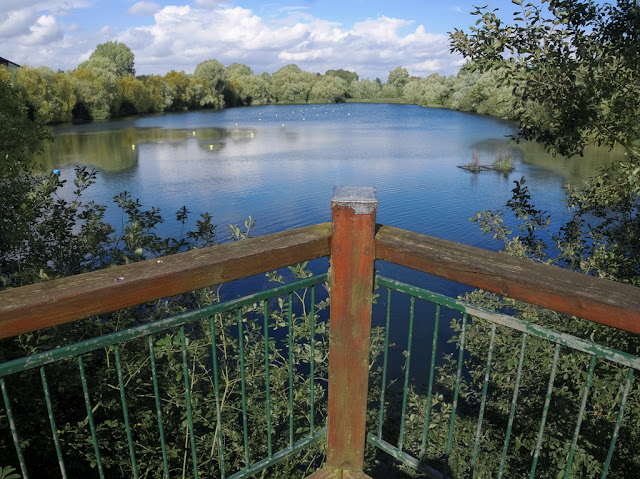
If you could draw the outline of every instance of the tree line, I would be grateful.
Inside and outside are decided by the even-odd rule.
[[[468,66],[463,67],[458,74],[447,77],[434,73],[425,78],[410,76],[406,68],[399,67],[389,72],[387,81],[360,79],[357,73],[340,69],[327,71],[323,74],[304,71],[294,64],[286,65],[271,75],[267,73],[257,74],[247,65],[236,63],[225,66],[214,58],[198,63],[193,74],[172,70],[164,75],[135,75],[134,55],[124,43],[108,42],[97,46],[89,59],[73,70],[54,72],[47,66],[34,67],[24,66],[17,69],[0,68],[0,79],[8,81],[15,89],[15,93],[28,109],[30,116],[46,123],[56,123],[97,119],[108,119],[126,115],[282,103],[337,103],[347,101],[390,101],[416,104],[427,107],[440,107],[475,112],[509,118],[513,107],[510,90],[496,87],[495,73],[478,73]]]

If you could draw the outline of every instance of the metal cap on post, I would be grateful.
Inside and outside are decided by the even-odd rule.
[[[377,207],[378,203],[375,187],[336,186],[334,186],[332,198],[332,206],[336,205],[341,206],[351,207],[357,215],[365,214],[369,214]]]
[[[327,454],[327,468],[355,472],[362,471],[364,454],[368,380],[368,371],[371,319],[371,311],[374,276],[375,217],[378,204],[375,189],[371,187],[335,187],[332,200],[331,294],[328,411]]]

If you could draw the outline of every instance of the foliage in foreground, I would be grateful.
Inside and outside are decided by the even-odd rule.
[[[524,178],[516,182],[506,215],[500,211],[481,212],[474,218],[484,230],[503,242],[504,253],[638,286],[640,282],[640,220],[639,88],[640,10],[636,2],[623,0],[611,5],[593,1],[514,2],[518,10],[510,23],[489,6],[477,8],[478,21],[468,34],[457,29],[451,36],[452,49],[465,56],[474,75],[491,75],[499,89],[510,89],[511,111],[519,126],[519,137],[543,143],[553,153],[568,155],[581,154],[587,144],[623,147],[628,160],[603,169],[586,184],[568,187],[567,202],[573,217],[564,225],[554,225],[550,216],[536,206]],[[452,451],[447,458],[442,449],[456,376],[457,362],[453,356],[440,363],[429,434],[436,440],[420,459],[425,463],[446,468],[452,477],[498,477],[502,453],[506,455],[502,477],[529,477],[555,348],[547,341],[528,338],[509,449],[504,447],[523,336],[505,328],[497,328],[485,415],[480,437],[479,458],[472,471],[471,461],[490,338],[490,323],[474,318],[466,325],[464,364]],[[565,470],[587,376],[589,357],[560,348],[556,379],[541,452],[534,477],[602,477],[628,371],[605,361],[597,361],[570,472]],[[635,335],[477,290],[463,298],[472,303],[639,356],[640,340]],[[608,477],[636,477],[640,465],[639,444],[640,382],[634,378]],[[409,397],[407,414],[423,420],[427,397],[418,385],[413,385]],[[405,438],[406,450],[420,456],[420,426]],[[454,345],[462,341],[460,321],[452,321]],[[404,424],[411,431],[411,421]]]
[[[156,228],[164,221],[158,209],[146,209],[128,193],[123,192],[113,199],[123,216],[120,229],[103,221],[105,206],[83,202],[83,193],[95,180],[95,172],[78,168],[72,199],[62,193],[66,183],[55,176],[34,174],[29,155],[40,150],[43,141],[49,139],[41,118],[30,119],[8,83],[0,80],[0,118],[6,127],[0,133],[1,174],[0,290],[215,244],[217,231],[210,215],[203,213],[192,231],[184,231],[179,238],[160,238]],[[216,348],[212,348],[211,325],[206,321],[185,327],[188,370],[195,436],[202,472],[213,477],[219,475],[217,422],[212,372],[212,355],[215,350],[219,363],[222,436],[225,446],[227,471],[244,468],[237,316],[231,313],[212,317],[218,335]],[[110,314],[4,340],[0,352],[1,361],[39,352],[219,302],[218,289],[206,289],[134,307]],[[103,465],[110,477],[131,477],[132,463],[128,453],[113,347],[105,347],[84,357]],[[121,367],[141,477],[161,477],[162,463],[151,377],[149,343],[138,340],[120,346]],[[96,465],[76,360],[65,360],[46,368],[59,436],[67,455],[68,473],[73,477],[95,475]],[[167,450],[169,467],[173,475],[190,469],[190,430],[186,419],[184,371],[179,330],[169,330],[154,341],[165,433],[171,440]],[[38,370],[6,379],[30,468],[41,477],[58,474]],[[247,381],[247,409],[252,424],[247,442],[253,458],[265,456],[264,333],[257,319],[259,305],[245,308],[244,334]],[[271,336],[268,345],[271,372],[273,436],[274,452],[288,444],[289,394],[289,369],[282,331],[288,319],[288,304],[277,300],[270,313]],[[309,300],[302,297],[292,315],[294,338],[295,436],[300,439],[309,423]],[[321,304],[316,311],[317,341],[317,425],[323,424],[324,371],[327,367]],[[18,467],[4,409],[0,419],[3,435],[0,445],[1,472],[9,478]],[[298,461],[314,468],[319,460],[319,446],[277,466],[283,475],[303,474]],[[249,237],[254,221],[250,219],[242,227],[230,226],[230,239],[239,240]],[[184,207],[175,216],[184,228],[190,212]],[[293,272],[303,276],[309,273],[300,267]]]
[[[153,344],[156,375],[170,477],[193,473],[191,434],[197,451],[198,472],[203,477],[220,477],[222,467],[229,474],[245,468],[241,371],[244,375],[248,427],[246,441],[251,462],[268,457],[266,434],[268,408],[272,425],[271,440],[274,453],[289,446],[291,419],[295,442],[309,435],[311,422],[309,405],[310,383],[314,380],[315,432],[324,424],[326,401],[327,340],[326,317],[322,312],[328,302],[319,302],[312,318],[307,293],[301,290],[293,304],[291,323],[293,334],[293,411],[289,406],[289,356],[287,344],[290,305],[280,297],[270,303],[268,349],[270,400],[266,399],[265,335],[262,303],[243,308],[242,333],[240,337],[238,315],[235,311],[185,325],[186,364],[182,355],[180,329],[172,329],[155,335]],[[115,355],[119,353],[137,469],[141,477],[163,477],[163,462],[150,361],[149,342],[144,338],[121,344],[117,353],[112,345],[83,356],[103,468],[108,477],[132,477],[133,465],[127,445]],[[69,475],[95,475],[97,467],[76,359],[71,358],[47,367],[47,380],[52,390],[52,402]],[[13,353],[28,354],[60,345],[62,341],[78,340],[80,334],[89,336],[157,320],[195,307],[218,303],[218,290],[207,289],[178,297],[120,311],[98,318],[91,318],[73,326],[21,336],[3,347],[3,356]],[[39,373],[35,370],[7,379],[29,469],[45,477],[48,470],[52,477],[57,477],[55,452],[48,427],[42,390],[38,390]],[[323,447],[322,441],[269,469],[267,476],[304,477],[321,464]],[[0,419],[4,436],[0,453],[0,463],[17,465],[8,430],[7,418],[4,414]],[[309,374],[311,340],[315,347],[314,355],[316,371],[312,379]],[[303,268],[292,268],[296,276],[311,274]],[[224,467],[220,462],[220,440],[224,447]],[[316,337],[310,338],[311,320],[315,322]],[[217,377],[213,371],[213,353],[217,360]],[[243,369],[240,362],[241,338],[243,343]],[[190,412],[187,407],[185,388],[189,392]],[[212,348],[213,330],[216,336],[216,347]],[[220,407],[220,423],[216,414],[217,403]]]

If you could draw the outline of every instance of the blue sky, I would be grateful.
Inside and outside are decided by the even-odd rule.
[[[137,74],[163,74],[173,69],[192,73],[199,62],[215,57],[225,65],[235,62],[247,64],[257,73],[272,73],[288,63],[295,63],[305,70],[322,73],[331,68],[343,68],[355,71],[363,78],[386,80],[389,71],[398,66],[406,67],[412,75],[424,76],[435,72],[447,75],[456,73],[462,63],[461,57],[449,53],[447,32],[455,28],[467,29],[477,18],[469,15],[477,1],[457,0],[448,1],[282,0],[195,0],[191,1],[133,0],[0,0],[0,56],[17,63],[33,66],[45,65],[55,69],[72,69],[88,58],[97,44],[109,41],[122,41],[134,52]],[[492,5],[507,12],[511,10],[510,0],[493,0]]]

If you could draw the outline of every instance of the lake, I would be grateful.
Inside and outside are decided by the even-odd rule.
[[[127,189],[147,207],[160,207],[166,220],[160,233],[180,235],[180,225],[172,214],[185,204],[191,212],[191,226],[201,212],[210,212],[218,226],[218,238],[225,240],[229,223],[241,223],[250,215],[257,220],[254,236],[331,220],[330,203],[333,185],[376,186],[379,202],[377,222],[494,250],[502,246],[468,220],[479,211],[502,208],[511,196],[513,181],[525,175],[537,206],[551,213],[556,226],[569,217],[562,201],[566,182],[577,184],[592,174],[597,166],[615,159],[615,154],[593,150],[577,160],[553,159],[536,144],[504,145],[515,129],[511,123],[485,116],[407,105],[383,104],[344,104],[340,105],[301,105],[237,108],[220,111],[202,111],[127,118],[111,121],[53,127],[56,139],[41,159],[47,169],[60,168],[62,178],[72,179],[75,165],[91,165],[99,170],[98,182],[89,189],[88,197],[109,205],[114,194]],[[382,274],[453,296],[470,290],[460,285],[386,264],[376,265]],[[516,168],[510,173],[485,172],[474,174],[456,167],[470,162],[475,151],[483,163],[492,163],[499,151],[510,151]],[[424,377],[432,325],[420,319],[414,327],[416,359],[411,366],[417,377]],[[406,297],[395,314],[390,340],[396,345],[406,342]],[[249,289],[266,287],[263,276],[224,287],[224,296],[235,296]],[[390,361],[393,376],[401,375],[402,347],[393,349]],[[416,316],[424,320],[434,316],[427,305],[417,305]],[[384,304],[374,307],[374,324],[384,324]],[[328,270],[325,258],[311,264],[315,272]],[[121,224],[113,206],[106,218],[115,225]],[[441,350],[452,352],[447,333],[442,337]]]
[[[250,215],[257,220],[254,236],[330,220],[330,199],[334,185],[376,186],[379,202],[377,222],[485,248],[498,249],[501,245],[468,220],[479,211],[502,208],[510,197],[513,181],[525,175],[538,207],[550,211],[556,222],[569,216],[563,204],[563,184],[580,182],[592,174],[597,165],[612,160],[611,153],[594,151],[577,160],[553,159],[535,144],[504,145],[515,129],[511,123],[485,116],[409,105],[352,103],[324,105],[278,105],[131,117],[111,121],[53,127],[56,142],[48,147],[41,159],[47,169],[60,168],[62,178],[72,179],[75,165],[91,165],[99,170],[98,182],[89,189],[88,197],[109,205],[113,196],[124,189],[140,199],[145,207],[159,206],[166,220],[161,233],[179,235],[181,229],[173,214],[184,204],[191,212],[191,225],[205,211],[212,213],[221,240],[227,237],[227,224],[243,222]],[[470,162],[475,151],[483,163],[492,163],[499,151],[510,151],[516,167],[511,173],[486,172],[475,174],[455,167]],[[113,224],[121,223],[113,206],[107,216]],[[459,288],[443,285],[444,291],[455,295]]]

